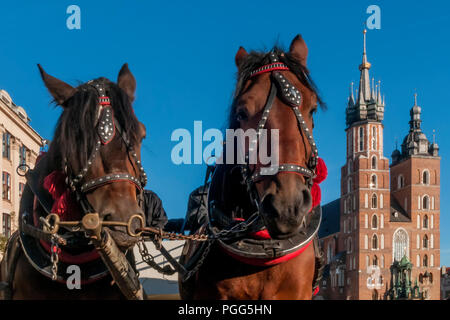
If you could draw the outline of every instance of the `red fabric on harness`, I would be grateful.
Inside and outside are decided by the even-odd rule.
[[[55,213],[61,218],[59,219],[67,221],[72,220],[80,220],[81,218],[80,209],[78,204],[67,187],[65,183],[65,176],[63,172],[58,171],[54,171],[45,177],[43,185],[46,190],[50,193],[55,201],[52,207],[52,213]]]
[[[222,248],[225,252],[237,260],[247,264],[259,266],[270,266],[278,264],[289,260],[297,256],[303,252],[310,245],[312,241],[311,240],[308,244],[296,251],[281,257],[275,258],[260,259],[254,258],[250,258],[239,256],[227,250],[223,246]],[[312,206],[310,212],[317,206],[320,205],[321,199],[321,190],[319,184],[325,180],[328,174],[327,168],[325,163],[322,158],[318,158],[318,162],[316,168],[316,176],[313,180],[313,185],[311,189],[312,202]],[[256,232],[250,233],[250,237],[254,239],[261,240],[272,239],[267,229],[264,229]],[[240,221],[245,221],[245,219],[240,218],[236,218],[233,220]]]
[[[68,189],[65,182],[65,175],[59,171],[54,171],[45,177],[43,185],[46,190],[51,194],[54,201],[51,212],[57,214],[62,221],[77,220],[81,220],[81,211],[78,204]],[[100,258],[100,257],[96,249],[93,249],[92,251],[76,255],[71,255],[62,247],[58,257],[62,262],[72,264],[81,264],[93,261]],[[51,253],[52,249],[50,243],[42,240],[39,241],[45,250]],[[35,227],[39,225],[39,221],[35,211],[33,215]],[[41,153],[35,162],[39,162],[45,153]]]

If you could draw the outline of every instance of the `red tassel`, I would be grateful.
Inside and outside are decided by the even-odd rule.
[[[316,169],[316,176],[313,181],[316,183],[320,183],[324,181],[327,177],[328,174],[327,167],[323,159],[322,158],[318,158],[318,161]]]
[[[73,198],[65,183],[65,176],[62,172],[54,171],[45,177],[43,187],[51,194],[53,199],[55,200],[52,209],[52,213],[57,213],[61,220],[65,221],[72,220],[79,220],[81,216],[78,204]]]

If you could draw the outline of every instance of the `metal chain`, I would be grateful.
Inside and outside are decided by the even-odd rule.
[[[145,227],[137,230],[138,232],[141,231],[148,236],[147,237],[152,239],[152,240],[156,238],[163,240],[163,239],[168,240],[185,240],[202,241],[206,241],[210,239],[210,237],[206,234],[201,234],[185,235],[181,233],[170,232],[162,231],[162,229],[155,228],[151,227]]]
[[[139,251],[143,261],[156,270],[156,271],[165,275],[173,275],[176,271],[168,265],[164,266],[165,267],[160,267],[158,263],[153,260],[155,259],[148,251],[148,249],[143,238],[141,238],[141,239],[137,244]]]
[[[186,274],[183,278],[182,281],[185,282],[193,276],[200,268],[203,264],[210,250],[211,246],[214,241],[215,240],[210,240],[212,241],[208,241],[207,246],[204,250],[201,257],[195,266],[189,271]]]
[[[220,231],[217,233],[213,234],[213,239],[216,239],[227,238],[228,235],[230,235],[247,231],[250,226],[257,221],[259,216],[258,212],[255,212],[255,213],[251,215],[249,219],[241,222],[235,225],[229,229],[225,229]]]
[[[51,240],[51,252],[52,272],[52,279],[53,281],[57,280],[58,267],[59,257],[59,247],[58,243],[57,238],[56,236],[52,235]]]

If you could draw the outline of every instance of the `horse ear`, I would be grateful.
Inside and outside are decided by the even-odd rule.
[[[74,95],[77,89],[64,82],[46,73],[39,63],[38,66],[43,82],[58,105],[62,106],[64,102]]]
[[[295,58],[305,67],[307,62],[308,49],[305,42],[300,34],[298,34],[293,40],[290,46],[290,54]]]
[[[235,56],[235,63],[238,68],[239,69],[243,61],[247,58],[248,54],[246,50],[241,46],[237,52]]]
[[[133,102],[135,98],[136,82],[136,81],[133,75],[129,69],[127,63],[125,63],[119,72],[117,83],[120,88],[127,94],[131,102]]]

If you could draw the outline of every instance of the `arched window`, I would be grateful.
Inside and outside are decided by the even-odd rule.
[[[347,192],[350,193],[351,193],[352,189],[352,181],[350,177],[347,182]]]
[[[377,130],[375,126],[373,126],[372,129],[372,148],[373,150],[377,150]]]
[[[375,208],[373,209],[377,208],[377,201],[378,203],[377,199],[377,195],[375,194],[373,194],[372,197],[372,208]]]
[[[352,237],[348,238],[347,245],[347,253],[351,253],[353,248],[352,247],[352,238],[350,238]]]
[[[434,249],[434,236],[435,235],[431,234],[430,239],[430,248],[433,249]]]
[[[428,236],[426,235],[424,235],[423,240],[423,248],[426,249],[428,248]]]
[[[425,195],[422,200],[422,209],[429,209],[429,197],[426,195]]]
[[[384,234],[381,234],[381,249],[384,249]]]
[[[378,259],[376,255],[374,255],[373,260],[373,264],[374,266],[378,266]]]
[[[368,255],[366,255],[366,268],[368,268],[369,267],[370,259]]]
[[[371,168],[373,169],[377,169],[377,157],[375,156],[373,156],[371,160]]]
[[[423,267],[428,267],[428,256],[425,254],[423,258]]]
[[[361,127],[359,129],[359,151],[363,151],[364,149],[364,129],[365,128]]]
[[[381,212],[380,219],[380,228],[384,228],[384,216]]]
[[[420,255],[416,255],[416,267],[420,267]]]
[[[383,209],[384,205],[384,199],[383,194],[380,194],[380,208]]]
[[[378,227],[378,219],[376,214],[375,213],[372,217],[372,229],[377,229]]]
[[[372,249],[378,249],[378,238],[376,234],[374,234],[372,238]]]
[[[428,216],[426,215],[424,215],[423,219],[423,223],[422,227],[426,229],[428,229]]]
[[[394,260],[398,261],[402,260],[403,256],[408,256],[408,252],[409,240],[408,235],[404,229],[397,229],[394,233]]]
[[[430,258],[431,258],[430,261],[430,267],[434,267],[434,255],[432,254]]]
[[[399,189],[403,188],[405,183],[403,175],[399,175],[398,178],[398,189]]]
[[[364,240],[364,248],[367,249],[368,249],[368,235],[365,235]]]
[[[417,234],[416,239],[416,248],[419,249],[420,249],[420,236],[421,235]]]
[[[370,187],[373,188],[377,188],[377,175],[375,174],[374,173],[371,177],[371,183]]]
[[[332,242],[330,242],[328,243],[327,254],[327,263],[331,263],[331,261],[333,257],[333,251]]]
[[[364,198],[365,204],[365,208],[368,208],[368,194],[365,194]]]
[[[428,170],[426,169],[425,169],[422,174],[422,183],[428,185],[430,182],[430,174]]]
[[[382,255],[380,259],[381,268],[384,268],[384,255]]]

